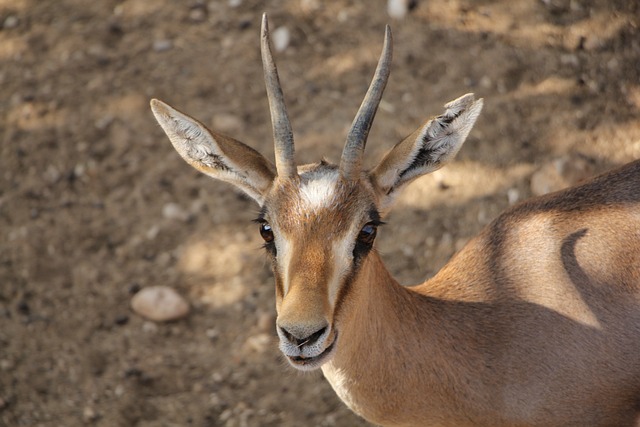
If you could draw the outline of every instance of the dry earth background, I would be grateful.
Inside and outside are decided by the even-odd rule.
[[[429,115],[440,113],[445,102],[471,91],[485,98],[485,109],[457,161],[445,169],[413,184],[400,200],[377,242],[390,268],[403,283],[416,283],[432,275],[462,245],[509,204],[640,157],[640,6],[636,0],[440,0],[423,1],[401,22],[388,18],[383,1],[280,0],[276,1],[0,0],[0,426],[365,426],[341,404],[320,374],[304,375],[291,371],[277,353],[274,331],[274,289],[253,218],[257,210],[250,200],[192,170],[179,158],[149,112],[148,99],[156,96],[272,156],[270,124],[259,56],[260,13],[269,11],[272,28],[286,27],[292,39],[277,59],[295,132],[300,163],[339,157],[346,131],[366,89],[380,51],[385,23],[391,23],[395,38],[394,63],[390,81],[367,147],[370,164]],[[193,310],[187,318],[170,324],[152,324],[133,313],[128,305],[135,290],[154,284],[170,285],[188,298]]]

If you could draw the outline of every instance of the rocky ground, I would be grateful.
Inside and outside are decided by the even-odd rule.
[[[413,184],[402,196],[377,242],[391,271],[404,283],[416,283],[433,274],[459,248],[510,203],[571,184],[587,176],[640,157],[640,6],[636,1],[608,0],[422,0],[403,19],[389,18],[385,2],[297,0],[252,1],[40,0],[0,0],[0,377],[0,426],[348,426],[367,425],[348,411],[319,374],[301,375],[288,367],[278,354],[274,330],[274,290],[253,218],[257,207],[230,187],[197,174],[175,152],[148,110],[148,99],[157,97],[272,156],[271,133],[259,54],[259,25],[262,12],[269,11],[272,28],[279,32],[277,60],[295,132],[299,162],[338,158],[346,132],[365,91],[379,55],[385,23],[391,23],[395,39],[394,63],[390,81],[367,147],[370,165],[425,118],[442,111],[442,104],[469,91],[485,98],[485,110],[454,164]],[[188,317],[169,323],[151,322],[131,311],[132,295],[153,284],[170,286],[186,298],[191,308]]]

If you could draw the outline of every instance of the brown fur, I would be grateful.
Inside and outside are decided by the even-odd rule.
[[[369,174],[360,170],[362,151],[385,82],[391,55],[391,34],[387,28],[384,48],[374,82],[374,90],[350,135],[339,169],[325,162],[294,168],[292,136],[268,41],[265,16],[262,33],[263,60],[274,125],[277,167],[245,144],[209,131],[201,123],[157,100],[151,102],[153,112],[181,156],[196,169],[240,188],[261,205],[261,230],[273,262],[280,348],[291,364],[300,369],[321,368],[338,395],[354,411],[374,423],[393,426],[640,426],[640,160],[578,187],[522,203],[499,216],[449,262],[433,279],[413,288],[402,287],[391,277],[372,245],[379,219],[390,207],[396,194],[414,179],[439,168],[456,155],[481,111],[482,102],[469,93],[447,104],[444,114],[429,120],[393,148]]]
[[[640,192],[640,162],[636,162],[577,188],[525,202],[505,212],[449,262],[435,278],[415,288],[402,288],[392,279],[377,256],[372,255],[355,281],[350,315],[340,320],[341,339],[349,341],[323,369],[331,382],[338,371],[347,372],[346,386],[336,388],[343,399],[357,412],[373,422],[384,425],[632,426],[638,417],[640,400]]]
[[[314,345],[321,350],[336,347],[332,358],[321,367],[339,396],[356,412],[376,424],[392,426],[633,426],[640,413],[640,166],[638,161],[572,189],[524,202],[502,214],[453,258],[434,278],[415,288],[401,287],[388,273],[374,249],[359,260],[352,260],[350,243],[369,220],[372,207],[385,212],[397,191],[409,182],[401,176],[419,176],[441,166],[458,150],[477,114],[472,97],[468,95],[450,104],[463,112],[437,129],[447,136],[445,150],[430,148],[444,139],[435,134],[432,141],[423,137],[434,127],[431,121],[395,147],[375,169],[353,181],[337,176],[332,204],[309,210],[301,198],[301,186],[335,173],[337,167],[323,163],[301,167],[293,179],[272,178],[270,163],[244,145],[210,133],[200,124],[156,101],[156,114],[185,160],[206,173],[239,186],[261,203],[265,221],[270,223],[282,248],[287,245],[291,254],[274,256],[278,326],[308,337],[328,324],[328,332]],[[189,156],[193,151],[188,144],[210,147],[226,165],[245,165],[239,175]],[[429,151],[426,162],[412,157],[417,152]],[[198,134],[195,140],[184,137]]]

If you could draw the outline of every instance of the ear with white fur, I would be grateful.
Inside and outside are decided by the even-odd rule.
[[[151,108],[156,119],[171,141],[178,153],[192,166],[198,170],[212,177],[232,184],[241,189],[261,205],[276,175],[275,167],[257,151],[242,143],[231,138],[212,132],[201,123],[187,115],[154,98],[151,102]]]
[[[400,189],[417,177],[430,173],[440,168],[455,156],[467,137],[481,111],[483,103],[482,99],[476,101],[473,94],[467,94],[445,105],[446,110],[443,114],[428,121],[409,136],[395,146],[371,172],[372,179],[380,194],[383,206],[389,206]]]

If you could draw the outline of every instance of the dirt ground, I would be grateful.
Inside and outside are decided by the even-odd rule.
[[[0,379],[0,426],[366,426],[340,402],[321,375],[295,373],[279,356],[274,329],[274,289],[254,219],[258,207],[230,187],[198,174],[179,158],[153,118],[147,102],[155,96],[272,156],[271,130],[259,56],[259,16],[267,10],[273,27],[287,30],[291,41],[276,57],[296,137],[298,161],[337,160],[350,123],[366,89],[380,52],[385,24],[390,23],[395,37],[392,75],[368,144],[367,162],[372,163],[425,118],[441,112],[443,104],[469,91],[485,98],[485,109],[454,164],[413,184],[402,196],[377,242],[388,266],[402,283],[415,284],[434,274],[458,248],[511,203],[640,157],[640,5],[635,0],[422,0],[401,22],[388,17],[384,1],[250,0],[207,1],[137,0],[0,0]],[[130,298],[138,289],[155,284],[171,285],[187,298],[193,309],[188,318],[165,325],[146,321],[130,310]]]

